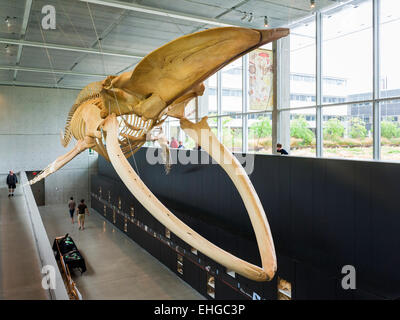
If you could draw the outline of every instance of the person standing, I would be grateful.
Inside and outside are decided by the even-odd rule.
[[[80,202],[80,203],[78,206],[78,218],[79,230],[84,230],[85,214],[86,214],[90,215],[87,207],[85,203],[83,198]]]
[[[173,137],[172,137],[170,145],[170,148],[178,148],[179,144],[178,146],[178,141]]]
[[[76,204],[73,198],[74,197],[71,197],[68,203],[69,211],[72,222],[73,225],[74,223],[74,216]]]
[[[178,149],[183,149],[184,147],[182,141],[179,141]]]
[[[8,197],[14,196],[14,191],[16,188],[16,183],[18,183],[18,181],[17,177],[12,170],[10,170],[6,180],[7,182],[8,187],[9,191]]]

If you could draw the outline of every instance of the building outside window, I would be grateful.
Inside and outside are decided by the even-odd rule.
[[[316,89],[316,53],[315,30],[315,17],[313,16],[298,24],[292,28],[289,36],[290,46],[290,83],[290,106],[283,105],[281,108],[297,108],[315,105]]]
[[[351,114],[352,105],[343,105],[336,107],[323,107],[323,137],[324,157],[343,158],[373,159],[373,151],[372,124],[369,117],[363,117],[362,114]],[[370,104],[366,109],[372,112],[372,105]]]
[[[290,134],[290,155],[308,156],[315,155],[317,151],[314,145],[318,137],[318,127],[320,131],[321,149],[320,154],[325,157],[360,159],[379,159],[393,161],[400,161],[400,121],[400,104],[398,99],[384,100],[391,97],[400,98],[400,70],[397,61],[398,49],[394,40],[400,26],[400,2],[393,0],[378,1],[375,8],[372,0],[365,0],[342,4],[321,13],[320,23],[317,18],[319,13],[315,13],[312,17],[299,22],[291,26],[290,43],[290,74],[282,74],[281,85],[290,85],[290,107],[281,104],[279,127]],[[314,133],[314,141],[298,146],[298,138],[294,136],[293,124],[298,127],[299,123]],[[320,77],[321,91],[317,93],[317,57],[316,52],[321,52],[321,60]],[[373,48],[377,49],[379,64],[378,72],[374,77]],[[381,135],[374,139],[374,107],[377,119],[375,131],[380,131]],[[374,28],[379,29],[379,41],[373,42]],[[373,10],[379,13],[376,26],[373,25]],[[378,80],[378,89],[373,92],[374,78]],[[321,45],[318,49],[316,34],[320,35]],[[280,54],[286,55],[285,48]],[[317,116],[320,109],[321,118]],[[316,108],[306,108],[314,105]],[[319,93],[320,101],[316,98]]]
[[[243,83],[242,78],[243,70],[243,66],[242,59],[237,59],[225,67],[221,71],[221,84],[222,88],[221,93],[221,113],[224,114],[238,113],[242,113],[242,96],[243,92],[242,87]]]
[[[336,9],[330,10],[322,15],[322,73],[324,78],[334,78],[343,79],[344,85],[338,85],[333,81],[323,81],[322,86],[322,96],[325,98],[339,95],[345,97],[347,101],[352,101],[351,98],[356,98],[356,94],[366,94],[365,98],[372,99],[372,66],[373,43],[372,20],[372,0],[358,1],[356,5],[346,5],[340,6]]]
[[[359,159],[379,159],[400,162],[400,78],[400,70],[397,61],[398,48],[392,39],[396,38],[400,25],[400,2],[395,0],[379,0],[379,15],[378,24],[374,26],[372,16],[375,9],[372,0],[365,0],[335,6],[320,13],[316,12],[311,16],[290,26],[289,46],[280,49],[279,56],[288,55],[289,66],[287,73],[278,75],[281,86],[285,87],[287,97],[280,96],[277,130],[279,142],[285,141],[284,148],[290,150],[290,155],[312,157],[318,154],[324,157]],[[272,44],[268,44],[229,64],[205,82],[206,89],[204,95],[198,99],[197,120],[207,115],[209,124],[216,136],[232,151],[272,154],[273,106],[273,61]],[[379,48],[380,71],[378,77],[379,89],[374,96],[373,83],[374,76],[373,63],[373,54],[375,46]],[[178,121],[171,120],[169,124],[169,138],[173,135],[181,137],[189,147],[194,144],[178,130]],[[379,126],[380,136],[374,138],[374,108],[380,112]],[[374,43],[373,30],[380,27],[380,43]],[[320,69],[316,68],[318,52],[320,52]],[[321,90],[317,93],[317,81],[320,81]]]

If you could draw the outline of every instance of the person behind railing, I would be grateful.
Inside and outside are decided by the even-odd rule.
[[[184,147],[182,141],[179,141],[178,149],[184,149]]]
[[[178,142],[173,136],[171,139],[170,148],[178,148],[179,144],[178,146]]]
[[[14,196],[14,190],[16,189],[16,185],[18,182],[17,176],[16,176],[12,170],[10,170],[6,180],[6,182],[8,186],[9,192],[8,197]]]
[[[288,152],[284,149],[282,148],[282,144],[278,143],[277,146],[277,152],[281,154],[282,155],[288,155]]]

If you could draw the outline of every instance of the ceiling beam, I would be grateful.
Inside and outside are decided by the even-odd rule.
[[[139,12],[166,17],[195,22],[197,23],[204,24],[213,25],[221,27],[233,26],[242,27],[249,27],[249,25],[238,23],[234,23],[228,22],[218,19],[210,18],[189,14],[163,9],[147,6],[141,5],[134,3],[128,3],[119,1],[111,0],[80,0],[80,1],[88,3],[111,7],[116,8]]]
[[[0,81],[0,86],[13,86],[32,87],[50,88],[65,89],[71,89],[76,90],[80,90],[84,87],[65,86],[59,86],[55,84],[44,84],[28,82],[24,82],[16,81],[8,82]]]
[[[24,37],[26,33],[27,28],[30,14],[32,5],[32,0],[26,0],[25,5],[23,20],[22,22],[20,35]]]
[[[10,65],[12,66],[6,66],[0,65],[0,70],[12,70],[28,72],[43,73],[56,74],[60,74],[76,76],[104,78],[108,76],[104,74],[96,74],[84,73],[67,70],[56,70],[48,69],[36,68],[26,67],[16,66]]]
[[[32,5],[32,0],[26,0],[25,5],[23,20],[22,22],[20,34],[20,40],[24,40],[27,29],[30,14]],[[19,65],[21,59],[23,47],[22,45],[19,45],[17,55],[16,64]],[[16,79],[18,70],[15,70],[14,73],[13,78],[15,82]]]
[[[143,54],[131,54],[122,52],[108,51],[101,51],[96,49],[70,46],[54,44],[19,40],[12,39],[0,38],[0,43],[25,46],[43,48],[68,51],[96,54],[112,56],[121,57],[126,58],[141,59],[146,55]]]

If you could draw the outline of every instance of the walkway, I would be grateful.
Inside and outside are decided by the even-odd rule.
[[[39,207],[48,236],[51,242],[56,237],[67,233],[71,235],[86,261],[87,271],[81,276],[77,270],[73,278],[84,299],[155,299],[159,300],[190,299],[205,299],[199,293],[192,288],[156,259],[112,225],[106,221],[91,208],[92,214],[86,218],[85,231],[79,231],[76,222],[73,226],[70,221],[67,205],[61,206],[51,206]]]
[[[8,191],[5,186],[0,188],[0,299],[36,299],[49,299],[46,292],[41,285],[42,278],[39,259],[31,227],[31,223],[27,212],[28,212],[24,196],[21,191],[21,186],[17,184],[17,188],[14,197],[8,198]],[[6,177],[1,176],[3,182]]]

